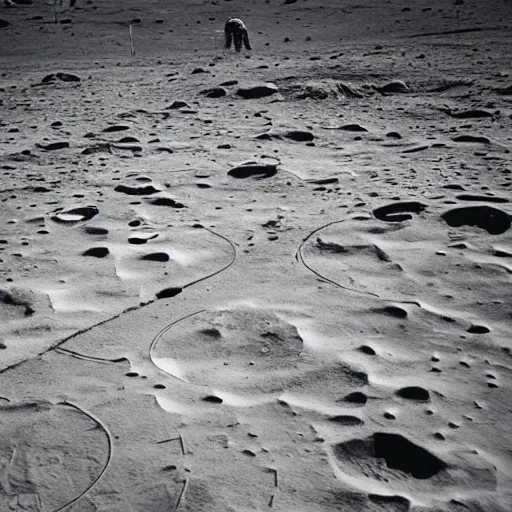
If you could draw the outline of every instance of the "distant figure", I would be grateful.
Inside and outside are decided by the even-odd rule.
[[[247,29],[244,24],[240,19],[236,18],[230,18],[226,21],[225,28],[225,39],[226,49],[230,49],[232,41],[233,39],[236,52],[241,52],[242,42],[247,50],[251,50]]]

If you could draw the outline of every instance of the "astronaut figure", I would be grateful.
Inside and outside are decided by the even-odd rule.
[[[230,18],[226,21],[225,28],[225,40],[226,48],[230,50],[232,41],[233,39],[236,52],[241,52],[242,42],[247,50],[251,50],[247,29],[244,24],[240,19],[236,18]]]

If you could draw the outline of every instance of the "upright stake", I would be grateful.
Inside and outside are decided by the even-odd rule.
[[[129,26],[130,43],[131,47],[131,56],[133,57],[135,54],[135,50],[133,40],[132,25],[130,21]]]

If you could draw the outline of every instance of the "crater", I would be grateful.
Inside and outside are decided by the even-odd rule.
[[[374,434],[364,439],[353,439],[337,444],[333,448],[334,456],[343,464],[353,464],[366,467],[370,471],[381,474],[386,473],[385,469],[395,470],[415,479],[422,480],[431,478],[448,467],[445,462],[424,448],[410,441],[405,437],[399,434],[382,432]],[[385,468],[381,467],[384,462]]]
[[[110,459],[111,446],[108,433],[101,424],[77,408],[63,404],[54,405],[46,402],[12,402],[0,405],[0,452],[7,463],[3,469],[4,484],[0,488],[0,501],[3,505],[1,510],[43,510],[40,503],[44,503],[44,510],[65,510],[75,500],[90,489],[106,469]]]
[[[456,208],[445,212],[442,216],[443,220],[451,227],[470,226],[475,226],[485,230],[490,234],[496,235],[504,233],[510,229],[511,225],[511,218],[507,213],[499,209],[489,206],[473,206]]]
[[[374,216],[380,220],[388,222],[401,222],[412,219],[411,213],[420,213],[427,208],[425,204],[415,201],[409,201],[407,202],[397,202],[382,206],[375,209],[373,211]]]
[[[300,355],[303,349],[303,340],[294,326],[270,311],[248,308],[214,311],[204,311],[182,320],[163,334],[151,348],[151,358],[156,366],[174,376],[196,383],[228,390],[233,393],[238,390],[257,389],[261,392],[281,391],[286,387],[286,383],[293,384],[296,380],[299,385],[304,382],[294,375]]]

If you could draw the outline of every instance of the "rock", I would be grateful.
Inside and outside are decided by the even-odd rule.
[[[308,131],[300,130],[288,130],[286,131],[273,131],[265,132],[255,136],[255,138],[259,140],[263,140],[280,139],[285,138],[299,142],[311,142],[314,138],[314,134]]]
[[[222,82],[220,85],[221,87],[225,87],[237,85],[239,83],[238,80],[227,80],[229,81]]]
[[[292,130],[284,133],[284,137],[298,142],[303,142],[312,141],[314,138],[314,134],[308,131],[298,130]]]
[[[80,207],[57,213],[50,218],[55,222],[67,224],[66,223],[72,224],[78,222],[90,220],[93,217],[99,213],[99,209],[95,206],[87,206],[83,207]]]
[[[114,133],[116,132],[129,130],[130,127],[129,126],[121,125],[114,125],[108,127],[103,130],[103,133]]]
[[[253,99],[265,97],[272,95],[278,92],[278,87],[274,84],[270,83],[266,83],[266,84],[247,87],[243,88],[239,88],[237,91],[237,95],[245,99]]]
[[[186,102],[178,100],[175,100],[172,104],[165,108],[168,110],[171,109],[179,109],[185,107],[189,107],[189,106]]]
[[[355,132],[368,132],[368,130],[362,126],[358,124],[347,124],[340,127],[338,128],[341,130]]]
[[[156,206],[167,206],[178,209],[186,208],[186,207],[183,203],[176,201],[173,199],[169,197],[158,197],[156,198],[151,200],[150,203]]]
[[[111,144],[107,143],[99,143],[101,144],[96,144],[88,147],[84,149],[81,153],[83,155],[88,155],[100,153],[112,153],[112,148]]]
[[[69,142],[61,141],[63,142],[58,142],[47,144],[49,145],[36,144],[36,146],[46,151],[61,150],[59,149],[69,148],[70,145]]]
[[[400,80],[396,80],[379,87],[374,85],[374,89],[383,94],[387,94],[406,93],[411,92],[409,88],[404,82]]]
[[[157,189],[152,185],[140,186],[139,187],[135,186],[131,186],[125,185],[119,184],[121,185],[116,186],[114,190],[128,195],[138,195],[136,196],[145,195],[150,195],[156,193],[161,191]]]
[[[452,140],[455,142],[468,143],[474,143],[489,144],[490,140],[486,137],[482,136],[464,135],[461,135],[456,137],[455,136]]]
[[[512,85],[509,85],[509,86],[502,88],[498,88],[494,89],[495,91],[496,92],[501,95],[512,95]]]
[[[2,19],[0,19],[0,28],[5,28],[9,26],[11,24],[7,21]]]
[[[200,94],[210,98],[218,98],[223,97],[227,95],[227,90],[221,87],[215,87],[213,88],[203,90]]]
[[[460,119],[481,118],[488,118],[493,117],[492,113],[488,111],[479,109],[472,109],[470,110],[461,111],[459,112],[447,111],[448,115],[452,117]]]

